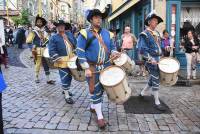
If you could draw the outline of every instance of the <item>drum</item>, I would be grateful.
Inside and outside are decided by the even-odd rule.
[[[131,60],[129,56],[127,54],[123,53],[122,53],[120,57],[115,60],[113,60],[114,64],[123,68],[127,73],[131,73],[133,70],[135,66],[135,62]]]
[[[179,61],[174,58],[170,57],[164,57],[166,58],[161,58],[158,64],[158,65],[160,72],[160,81],[162,85],[166,86],[170,86],[175,85],[178,79],[178,73],[180,68],[180,64]]]
[[[54,69],[56,68],[54,65],[53,61],[50,59],[49,50],[48,52],[48,47],[47,47],[44,49],[43,56],[47,62],[47,63],[49,67],[49,68]]]
[[[124,71],[121,67],[117,66],[112,66],[105,68],[100,74],[100,82],[103,86],[106,91],[107,95],[110,100],[119,104],[123,104],[126,100],[128,100],[131,95],[131,90],[128,85],[127,78],[126,80],[126,75]]]
[[[73,56],[75,57],[70,58],[68,62],[68,66],[71,72],[73,77],[74,77],[74,79],[80,82],[82,82],[86,80],[85,73],[83,70],[78,70],[77,67],[76,63],[77,57],[78,56]]]

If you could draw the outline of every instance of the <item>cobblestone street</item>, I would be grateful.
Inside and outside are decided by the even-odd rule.
[[[148,133],[159,134],[182,133],[186,134],[193,133],[200,133],[200,85],[194,85],[191,87],[161,87],[161,99],[169,106],[173,113],[174,114],[126,114],[123,105],[117,105],[109,101],[105,93],[104,95],[103,112],[105,119],[109,122],[109,126],[104,130],[99,130],[96,126],[95,115],[90,113],[89,108],[89,101],[90,97],[88,93],[88,88],[86,83],[81,83],[74,81],[72,85],[71,90],[74,95],[75,104],[71,105],[66,104],[60,86],[60,82],[58,74],[56,70],[52,70],[52,78],[56,80],[56,85],[47,85],[44,78],[44,73],[40,84],[35,84],[34,79],[33,63],[29,58],[30,53],[28,49],[25,49],[20,56],[21,61],[27,68],[22,67],[12,66],[8,69],[3,69],[4,75],[8,85],[8,87],[3,94],[3,107],[4,127],[7,134],[15,133],[20,134],[52,134],[85,133],[89,134],[92,133],[117,133],[122,134],[135,133],[133,134]],[[144,87],[144,83],[132,78],[128,80],[133,91],[132,95],[137,96],[142,87]]]

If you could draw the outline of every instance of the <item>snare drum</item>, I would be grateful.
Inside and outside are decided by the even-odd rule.
[[[180,68],[180,64],[179,61],[174,58],[170,57],[164,57],[166,58],[161,58],[161,59],[158,64],[158,65],[160,72],[160,81],[162,85],[166,86],[170,86],[175,85],[178,79],[178,73]]]
[[[70,58],[68,62],[68,66],[71,72],[73,77],[74,77],[74,79],[80,82],[82,82],[86,80],[85,73],[82,69],[81,71],[77,69],[76,61],[78,57],[77,56],[73,56],[75,57]]]
[[[123,69],[122,69],[118,66],[112,66],[105,68],[100,74],[100,82],[103,86],[106,91],[107,95],[110,100],[119,104],[121,104],[125,102],[131,95],[131,90],[128,85],[127,78],[126,80],[126,75]]]
[[[53,62],[50,58],[48,47],[47,47],[44,49],[43,56],[47,62],[48,66],[49,66],[49,68],[53,69],[57,68],[55,67]]]
[[[135,66],[135,62],[131,60],[129,56],[127,54],[123,53],[122,53],[120,57],[113,61],[115,65],[122,67],[127,73],[131,73],[133,70]]]

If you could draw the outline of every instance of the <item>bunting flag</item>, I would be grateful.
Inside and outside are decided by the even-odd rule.
[[[41,0],[38,0],[38,13],[41,18],[42,16],[42,4]]]
[[[6,0],[6,9],[7,19],[9,20],[9,14],[8,9],[9,11],[8,6],[8,0]],[[9,21],[8,21],[8,25],[9,25]]]
[[[4,90],[5,90],[7,86],[4,80],[2,73],[0,71],[0,93]]]

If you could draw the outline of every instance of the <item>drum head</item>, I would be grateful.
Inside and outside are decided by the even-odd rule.
[[[163,72],[168,73],[173,73],[177,72],[180,68],[180,64],[179,61],[174,58],[168,57],[167,58],[163,58],[160,60],[158,65],[160,70]]]
[[[77,67],[76,62],[77,56],[73,56],[75,57],[70,58],[67,64],[69,65],[67,66],[71,69],[76,69]]]
[[[107,86],[114,86],[120,83],[125,77],[125,72],[120,67],[116,66],[111,66],[107,68],[101,72],[100,77],[100,81],[102,85]]]
[[[123,53],[122,53],[120,57],[113,61],[115,65],[120,66],[124,65],[127,61],[128,59],[128,58],[127,54]]]
[[[50,58],[49,52],[48,49],[49,48],[45,48],[45,49],[43,53],[43,57],[48,58]]]

